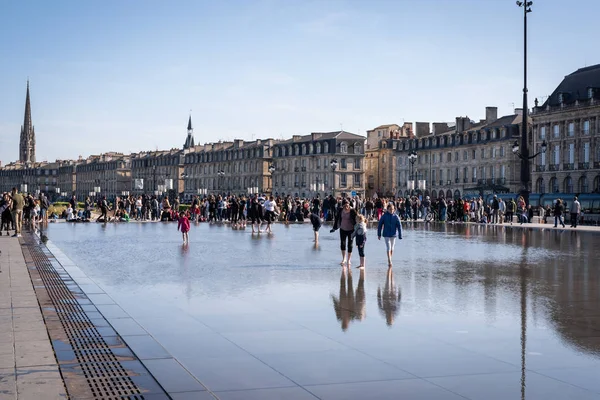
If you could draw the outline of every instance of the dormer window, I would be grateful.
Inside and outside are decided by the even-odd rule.
[[[356,143],[354,146],[354,154],[360,154],[361,150],[361,148],[360,144]]]
[[[563,93],[559,93],[558,96],[558,100],[559,104],[563,104],[564,102],[564,98]]]
[[[593,98],[594,90],[594,88],[590,87],[588,89],[588,98],[591,99]]]
[[[340,152],[343,153],[347,153],[347,144],[344,142],[343,141],[340,145]]]

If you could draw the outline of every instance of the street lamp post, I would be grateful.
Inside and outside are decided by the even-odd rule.
[[[523,7],[524,15],[524,76],[523,99],[522,121],[520,154],[521,164],[520,179],[521,177],[521,192],[526,204],[529,204],[529,189],[531,177],[530,161],[533,157],[529,157],[528,140],[528,126],[527,77],[527,14],[531,11],[532,1],[517,1],[516,3],[519,7]]]
[[[415,187],[414,180],[414,165],[418,158],[417,153],[413,150],[411,150],[408,155],[408,159],[410,163],[410,182],[409,187],[410,185],[411,195],[413,192]]]
[[[335,158],[331,160],[330,165],[331,168],[333,172],[333,177],[332,188],[333,194],[335,197],[335,180],[336,176],[335,172],[338,166],[337,158],[336,160]]]
[[[270,184],[271,194],[273,191],[273,175],[276,170],[276,167],[272,164],[268,166],[268,171],[270,175]]]

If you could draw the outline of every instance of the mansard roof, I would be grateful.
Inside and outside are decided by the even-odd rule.
[[[574,72],[566,76],[545,102],[542,107],[550,106],[552,107],[561,105],[560,98],[560,94],[562,94],[563,104],[568,104],[573,103],[578,100],[583,101],[588,99],[588,88],[595,88],[594,95],[596,98],[600,97],[600,63],[589,67],[581,68]]]

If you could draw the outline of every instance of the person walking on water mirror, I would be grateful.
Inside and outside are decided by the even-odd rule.
[[[378,233],[377,231],[378,240],[381,240],[382,234],[385,239],[388,262],[388,267],[393,267],[392,260],[395,244],[396,235],[401,241],[402,237],[402,227],[400,219],[397,214],[394,213],[394,206],[391,201],[387,206],[387,212],[383,214],[378,224]]]
[[[351,267],[351,257],[353,246],[352,234],[357,221],[357,214],[356,210],[352,208],[347,200],[343,200],[342,206],[336,214],[335,219],[334,226],[330,233],[332,233],[339,229],[340,231],[340,235],[342,259],[340,265]]]
[[[331,294],[333,305],[337,320],[341,323],[341,327],[344,332],[348,329],[351,322],[356,321],[363,321],[366,317],[366,299],[364,285],[365,273],[364,268],[360,270],[359,281],[355,292],[353,286],[352,269],[343,268],[341,273],[339,294],[338,298]]]

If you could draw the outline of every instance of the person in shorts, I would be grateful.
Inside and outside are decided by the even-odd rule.
[[[396,234],[398,239],[402,239],[402,227],[400,219],[397,214],[394,213],[394,206],[391,201],[387,206],[387,212],[383,214],[379,220],[377,235],[379,241],[383,235],[385,241],[389,268],[393,268],[392,260],[395,244]]]
[[[322,223],[320,217],[315,213],[311,213],[310,216],[310,220],[313,227],[314,235],[314,240],[315,244],[318,244],[319,233],[320,227],[321,229]]]

